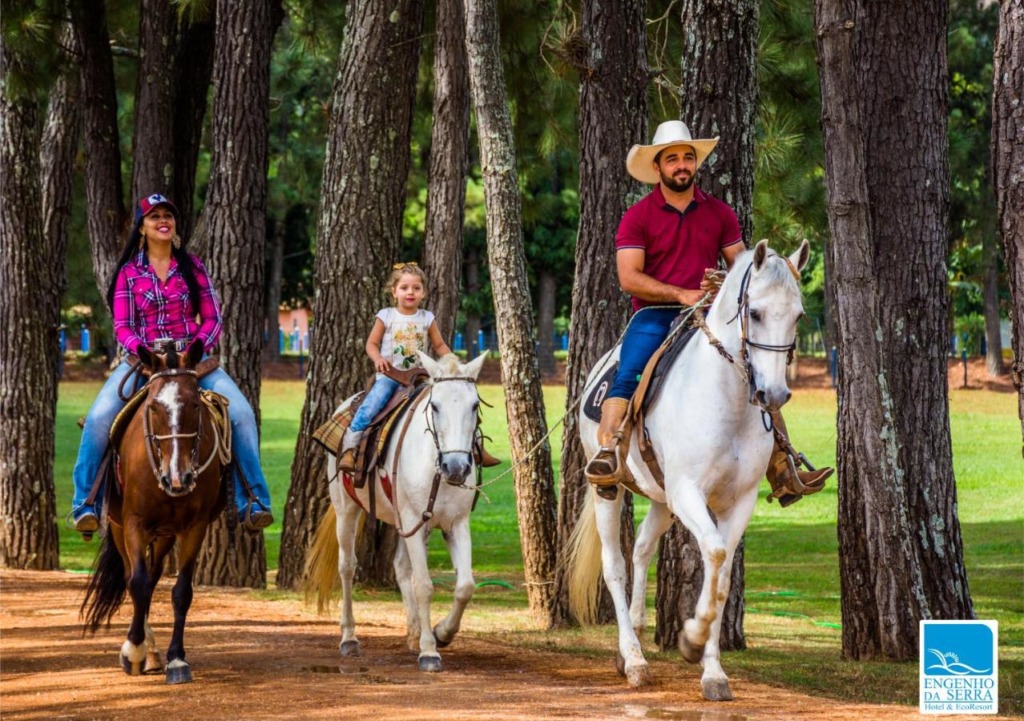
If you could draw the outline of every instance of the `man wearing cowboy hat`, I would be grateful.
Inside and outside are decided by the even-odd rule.
[[[665,339],[679,311],[674,305],[693,306],[714,286],[705,274],[717,268],[720,256],[728,269],[745,248],[736,214],[726,203],[705,193],[693,183],[698,169],[715,147],[719,139],[694,139],[683,121],[667,121],[658,126],[651,145],[633,145],[625,163],[630,176],[655,187],[652,192],[626,211],[616,236],[616,261],[620,288],[633,296],[634,316],[623,339],[618,368],[613,384],[602,404],[598,440],[601,447],[585,468],[587,478],[604,497],[614,498],[621,475],[615,450],[629,403],[647,362]],[[775,495],[785,507],[800,498],[797,488],[820,490],[832,469],[798,473],[794,460],[777,445],[767,473]]]

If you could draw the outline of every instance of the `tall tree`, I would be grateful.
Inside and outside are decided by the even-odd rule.
[[[130,198],[135,199],[154,193],[169,195],[173,187],[174,153],[174,115],[171,111],[175,88],[173,72],[176,34],[176,11],[169,0],[142,0],[139,4],[139,61],[135,97],[135,114],[145,122],[135,122],[132,146],[133,169]]]
[[[680,115],[695,137],[721,136],[715,151],[701,169],[699,180],[701,187],[727,203],[737,214],[744,239],[749,239],[753,226],[754,168],[754,139],[758,105],[757,80],[758,14],[759,2],[751,0],[722,3],[711,0],[683,0],[681,24],[685,28],[681,68]],[[661,540],[658,564],[657,621],[655,638],[661,648],[676,648],[683,621],[693,616],[703,577],[703,569],[696,539],[677,522]],[[744,649],[746,645],[742,627],[744,606],[743,545],[742,541],[735,551],[731,580],[730,595],[723,617],[720,643],[724,650]]]
[[[431,282],[428,304],[435,314],[442,337],[451,345],[459,302],[459,288],[462,269],[462,239],[468,165],[469,116],[469,84],[465,40],[465,27],[462,0],[438,0],[436,4],[436,34],[434,60],[434,92],[426,223],[424,243],[424,268]]]
[[[86,194],[88,225],[94,272],[98,287],[104,292],[111,278],[120,253],[120,237],[128,217],[124,201],[124,189],[121,172],[121,157],[118,125],[116,88],[107,22],[107,11],[105,0],[83,0],[70,3],[74,27],[82,50],[83,131],[86,162]]]
[[[174,59],[173,134],[173,188],[171,194],[182,216],[179,231],[185,237],[190,236],[193,229],[193,198],[196,181],[196,171],[200,149],[204,118],[207,110],[207,97],[212,75],[215,38],[215,3],[206,3],[207,13],[202,13],[203,3],[190,3],[188,14],[180,18],[178,40]]]
[[[401,234],[404,193],[410,162],[409,146],[424,9],[423,0],[402,0],[392,5],[363,0],[350,3],[334,89],[323,174],[317,234],[315,309],[317,325],[312,341],[306,397],[292,471],[292,480],[284,516],[278,586],[291,589],[301,580],[306,548],[328,504],[324,455],[312,439],[312,432],[328,418],[339,402],[363,384],[368,368],[364,349],[366,338],[383,297],[382,288],[397,255]]]
[[[0,321],[4,330],[0,337],[0,395],[3,399],[0,428],[0,566],[44,570],[57,568],[58,554],[53,467],[57,381],[53,359],[56,354],[54,304],[47,296],[56,291],[47,281],[50,277],[44,269],[51,260],[43,235],[40,178],[40,131],[38,102],[28,78],[30,63],[23,40],[12,46],[5,32],[0,38]]]
[[[587,375],[604,353],[616,343],[625,324],[629,305],[618,285],[614,245],[616,229],[631,200],[637,200],[643,187],[625,172],[625,158],[631,145],[646,142],[648,71],[645,32],[645,3],[627,0],[605,3],[588,0],[582,6],[581,33],[586,52],[580,58],[568,57],[580,70],[579,177],[580,218],[575,253],[576,265],[566,379],[566,418],[563,432],[558,515],[558,559],[566,557],[568,540],[580,513],[586,493],[591,492],[582,472],[587,461],[578,435],[577,408]],[[559,564],[556,579],[556,600],[550,617],[553,625],[569,624],[568,591],[564,564]],[[625,504],[624,513],[628,518],[626,538],[631,537],[632,502]],[[561,45],[567,49],[579,46],[573,36]]]
[[[262,306],[267,188],[267,155],[269,120],[270,60],[273,37],[282,18],[280,0],[255,0],[241,4],[232,0],[217,1],[211,171],[207,199],[196,230],[196,242],[209,248],[206,259],[212,279],[220,295],[224,320],[220,356],[222,364],[251,403],[258,423],[264,322],[262,314],[251,311]],[[266,557],[263,534],[237,532],[237,515],[227,512],[211,525],[197,564],[196,582],[209,585],[265,587]]]
[[[993,124],[991,150],[999,228],[1003,243],[1010,290],[1013,361],[1012,378],[1018,393],[1018,412],[1024,434],[1024,184],[1020,181],[1024,168],[1024,145],[1020,142],[1024,129],[1024,106],[1021,102],[1021,92],[1024,87],[1024,0],[1002,0],[999,25],[994,55],[994,81],[992,105]]]
[[[839,364],[837,457],[839,461],[839,548],[844,655],[850,659],[918,657],[918,620],[972,618],[973,612],[964,564],[951,455],[945,358],[948,300],[946,266],[948,212],[946,2],[875,3],[865,0],[816,0],[815,19],[819,57],[833,279],[836,285]]]
[[[554,596],[556,505],[549,443],[545,440],[546,424],[539,370],[534,345],[532,310],[527,282],[515,148],[504,79],[495,0],[466,3],[466,45],[470,63],[470,81],[477,124],[487,208],[487,242],[512,455],[515,460],[515,488],[529,606],[534,613],[549,618]]]

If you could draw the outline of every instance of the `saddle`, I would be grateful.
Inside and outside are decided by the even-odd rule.
[[[635,429],[640,453],[651,474],[659,485],[664,487],[664,475],[646,433],[645,418],[658,399],[669,370],[697,331],[694,326],[678,332],[674,323],[666,340],[655,352],[646,364],[638,386],[632,397],[625,417],[619,432],[620,440],[617,446],[618,461],[623,477],[622,483],[635,494],[644,495],[638,488],[626,462]],[[614,380],[618,367],[617,362],[602,375],[584,403],[584,413],[594,421],[601,422],[601,405]]]

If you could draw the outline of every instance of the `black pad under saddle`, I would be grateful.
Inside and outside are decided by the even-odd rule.
[[[698,328],[687,328],[676,335],[657,363],[646,394],[642,402],[643,409],[646,413],[656,401],[668,371],[672,366],[679,355],[696,332]],[[617,361],[604,373],[588,395],[584,404],[584,411],[587,417],[596,422],[600,422],[601,416],[601,405],[614,382],[619,365]]]

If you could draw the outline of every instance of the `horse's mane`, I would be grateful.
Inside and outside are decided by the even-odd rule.
[[[437,360],[443,371],[443,377],[453,377],[459,375],[460,361],[461,360],[455,353],[448,353]]]
[[[712,306],[710,313],[725,312],[730,318],[736,312],[737,298],[740,283],[754,259],[754,251],[748,248],[738,256],[731,270],[727,273],[726,278]],[[770,287],[780,286],[797,298],[802,297],[801,288],[784,261],[782,255],[773,250],[769,250],[767,258],[758,275],[759,282]],[[771,262],[776,258],[781,262]]]

